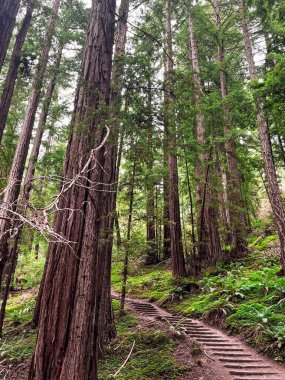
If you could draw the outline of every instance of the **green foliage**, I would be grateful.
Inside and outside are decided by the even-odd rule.
[[[138,324],[136,320],[132,314],[125,310],[124,314],[123,316],[119,318],[119,314],[120,302],[116,300],[112,301],[113,306],[114,314],[116,321],[116,330],[118,334],[124,333],[125,332],[130,328],[134,327]]]
[[[40,283],[42,276],[45,262],[45,258],[41,257],[36,260],[33,252],[28,254],[22,253],[19,257],[18,264],[16,270],[14,278],[14,285],[17,289],[18,287],[22,288],[32,288],[36,286]]]
[[[168,337],[164,332],[158,330],[152,331],[142,331],[128,332],[120,335],[116,343],[101,361],[99,369],[99,379],[103,380],[107,378],[118,370],[128,355],[132,346],[133,342],[135,342],[134,350],[128,362],[116,378],[122,380],[150,380],[156,378],[166,378],[170,380],[179,379],[184,369],[178,366],[172,357],[177,344],[173,339]],[[115,348],[120,346],[119,350]]]
[[[173,282],[170,272],[163,268],[141,268],[130,272],[128,292],[137,297],[147,298],[154,297],[160,301],[167,300],[165,305],[168,310],[181,313],[187,316],[199,318],[225,325],[229,331],[243,334],[246,339],[261,350],[270,354],[277,358],[285,359],[285,338],[284,334],[285,316],[285,278],[277,275],[280,270],[278,258],[274,257],[259,258],[258,254],[251,254],[248,258],[227,264],[219,263],[216,267],[206,270],[202,279],[198,283],[200,288],[188,293],[183,290],[183,285]],[[119,284],[120,277],[116,271],[119,266],[115,266],[113,276],[116,281],[115,287]],[[268,244],[275,239],[275,234],[264,239]]]
[[[22,293],[13,297],[8,300],[6,311],[6,318],[4,326],[4,334],[0,346],[0,356],[2,363],[20,362],[25,359],[30,359],[32,355],[34,348],[36,337],[36,330],[31,329],[29,325],[32,318],[32,315],[35,303],[35,293]]]

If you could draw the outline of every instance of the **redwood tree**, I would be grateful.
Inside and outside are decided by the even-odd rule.
[[[196,137],[198,145],[198,158],[195,163],[196,189],[196,209],[198,237],[198,257],[194,257],[194,270],[196,275],[200,273],[201,269],[201,262],[204,261],[208,264],[214,263],[221,255],[221,249],[216,212],[210,184],[210,166],[209,161],[211,161],[212,147],[209,153],[205,152],[206,140],[205,118],[201,110],[203,99],[203,90],[200,75],[200,69],[197,44],[194,29],[192,1],[190,1],[189,18],[189,54],[192,66],[192,74],[194,85],[194,95],[196,110]]]
[[[273,213],[274,219],[277,226],[280,243],[281,253],[281,261],[283,273],[285,274],[285,210],[282,202],[281,191],[279,187],[278,180],[271,147],[269,126],[266,119],[263,101],[260,97],[255,98],[256,106],[256,110],[257,114],[256,118],[259,131],[260,142],[263,159],[268,190],[268,194]],[[249,30],[248,21],[243,4],[243,0],[238,0],[238,4],[244,40],[245,50],[249,71],[250,80],[256,80],[258,77],[255,65],[254,58]]]
[[[10,62],[8,71],[6,77],[4,86],[0,102],[0,146],[2,139],[4,130],[12,98],[17,77],[18,69],[21,62],[21,54],[22,48],[24,43],[29,29],[31,25],[32,17],[35,6],[35,2],[29,2],[27,6],[27,10],[20,29],[17,35]]]
[[[77,178],[73,185],[62,189],[63,194],[60,198],[58,211],[55,218],[54,229],[72,243],[66,245],[51,243],[48,252],[48,261],[45,279],[36,347],[30,371],[29,379],[97,379],[97,369],[98,341],[103,332],[100,328],[99,319],[102,308],[102,300],[106,295],[106,290],[103,285],[106,266],[106,258],[103,254],[105,250],[100,248],[104,241],[108,203],[112,198],[108,196],[110,183],[104,183],[106,165],[110,164],[114,167],[109,146],[104,143],[106,132],[104,127],[106,115],[106,106],[109,102],[111,69],[115,19],[115,0],[92,0],[91,17],[86,39],[81,71],[81,78],[75,101],[75,108],[73,120],[73,131],[69,141],[63,174],[66,179]]]
[[[32,88],[28,101],[27,107],[14,158],[3,200],[3,202],[0,214],[1,217],[0,222],[0,282],[1,284],[3,270],[8,257],[8,242],[11,229],[13,230],[13,219],[11,213],[13,211],[17,208],[17,203],[24,171],[25,163],[27,158],[30,140],[31,140],[34,123],[37,109],[39,104],[44,77],[46,69],[57,17],[61,0],[54,0],[52,9],[52,13],[49,20],[43,45],[36,71]]]
[[[173,74],[174,68],[172,46],[172,32],[171,21],[170,0],[166,0],[166,52],[167,50],[165,79],[166,81],[166,118],[167,128],[166,132],[167,136],[168,172],[168,202],[169,212],[170,234],[172,269],[173,276],[177,276],[181,277],[186,276],[185,260],[183,250],[182,235],[180,215],[180,208],[178,184],[178,170],[177,155],[176,151],[177,147],[176,140],[176,129],[174,115],[174,89]]]
[[[222,30],[222,25],[220,5],[220,0],[214,0],[213,6],[214,8],[219,39],[218,40],[218,58],[220,69],[220,79],[221,95],[223,102],[223,129],[225,140],[224,146],[226,155],[227,165],[227,169],[224,177],[226,197],[227,202],[226,206],[228,210],[228,222],[230,230],[230,242],[233,247],[233,254],[238,257],[244,255],[247,251],[247,244],[245,238],[245,217],[242,208],[243,203],[241,193],[241,175],[238,168],[238,162],[235,142],[232,136],[232,121],[231,112],[227,104],[228,88],[225,61],[225,47],[224,34]]]
[[[20,0],[2,0],[0,4],[0,73],[5,59],[9,44],[15,24],[17,15],[19,8],[20,4]]]

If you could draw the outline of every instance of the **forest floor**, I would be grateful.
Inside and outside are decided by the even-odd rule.
[[[270,220],[265,226],[263,222],[258,221],[249,240],[249,247],[251,252],[246,258],[226,263],[219,263],[214,267],[206,269],[199,280],[188,278],[182,280],[173,280],[168,263],[163,263],[153,267],[146,267],[135,259],[131,260],[128,282],[128,296],[154,301],[170,312],[201,320],[214,327],[218,327],[230,335],[235,335],[255,348],[269,356],[277,362],[284,363],[285,359],[285,277],[280,277],[279,248],[275,232],[271,228]],[[122,264],[119,260],[112,268],[112,280],[114,289],[119,292],[121,288],[122,275],[121,277]]]
[[[129,360],[115,377],[120,380],[191,380],[227,380],[232,378],[219,360],[215,360],[214,352],[201,346],[197,337],[184,336],[185,331],[176,328],[176,322],[157,319],[157,315],[146,315],[145,310],[136,307],[133,303],[151,301],[151,305],[159,305],[159,316],[178,315],[202,323],[205,334],[217,334],[227,341],[225,345],[233,347],[237,344],[249,353],[254,358],[256,354],[246,343],[275,360],[268,360],[262,356],[257,358],[278,372],[285,361],[285,278],[279,276],[279,250],[276,233],[272,229],[270,220],[267,224],[257,221],[249,240],[251,254],[246,258],[226,264],[218,263],[215,267],[206,269],[199,281],[189,278],[182,280],[173,280],[167,262],[153,267],[145,267],[137,258],[131,258],[127,290],[129,298],[125,315],[118,319],[119,301],[113,300],[118,335],[100,361],[99,380],[105,380],[112,377],[120,369],[133,347]],[[27,380],[29,366],[36,338],[36,331],[29,328],[44,261],[24,258],[20,260],[15,279],[16,286],[24,289],[11,294],[8,304],[3,338],[0,342],[0,379],[13,380]],[[114,289],[120,293],[122,277],[122,262],[119,256],[112,266],[112,280]],[[255,380],[251,375],[250,379]]]

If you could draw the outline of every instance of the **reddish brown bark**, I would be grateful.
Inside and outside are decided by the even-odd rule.
[[[14,90],[15,84],[17,78],[18,70],[21,60],[21,51],[31,24],[33,11],[35,6],[33,2],[29,2],[28,4],[26,13],[20,29],[17,35],[10,62],[8,71],[5,80],[5,82],[0,102],[0,146],[2,139],[6,122],[8,115]]]
[[[29,97],[28,104],[23,124],[21,130],[14,158],[3,200],[3,205],[8,209],[16,210],[26,159],[27,156],[37,109],[39,103],[44,76],[46,70],[50,48],[51,48],[52,38],[54,32],[57,15],[59,10],[60,0],[54,0],[52,14],[50,17],[44,42],[36,72],[31,92]],[[11,218],[12,216],[10,212],[2,209],[0,216],[4,219],[0,219],[0,281],[1,283],[3,270],[8,256],[8,247],[9,231],[13,226]]]
[[[260,143],[263,157],[266,178],[268,189],[268,194],[275,222],[277,226],[280,243],[281,255],[281,263],[283,272],[285,275],[285,210],[282,201],[281,193],[279,185],[271,148],[270,135],[269,127],[266,121],[266,117],[263,102],[261,98],[255,98],[257,115],[256,119],[259,130]],[[239,9],[242,27],[246,55],[249,71],[250,79],[255,80],[258,76],[255,66],[251,40],[248,25],[248,21],[243,4],[243,0],[238,0]]]
[[[104,239],[101,245],[101,257],[105,257],[105,268],[102,286],[103,291],[106,296],[102,300],[102,311],[99,316],[98,325],[98,329],[105,332],[98,334],[98,345],[102,353],[104,348],[116,335],[115,325],[113,315],[111,295],[111,266],[112,256],[114,219],[116,211],[116,194],[117,194],[121,155],[121,145],[118,152],[119,134],[119,126],[116,120],[120,111],[121,105],[121,94],[124,82],[124,65],[126,41],[127,29],[127,23],[129,8],[129,0],[122,0],[119,9],[119,16],[117,24],[116,33],[114,59],[112,70],[112,87],[110,103],[111,109],[112,129],[110,139],[110,144],[106,143],[106,158],[104,183],[112,184],[111,188],[107,189],[105,199],[105,213],[106,217],[104,221],[103,229],[105,233]]]
[[[174,94],[173,72],[174,68],[172,46],[172,32],[171,21],[170,0],[166,0],[166,49],[167,53],[166,62],[166,71],[165,75],[166,83],[166,102],[167,132],[168,171],[168,197],[170,232],[171,255],[172,261],[172,272],[173,276],[183,277],[186,276],[185,260],[183,250],[182,234],[180,214],[180,209],[178,183],[178,169],[176,149],[176,130],[174,118]]]
[[[2,0],[0,4],[0,73],[2,68],[6,55],[9,45],[10,40],[12,35],[16,20],[16,18],[19,8],[20,4],[20,0]]]
[[[51,243],[48,252],[48,261],[43,293],[36,347],[30,372],[29,379],[97,379],[97,366],[98,344],[103,333],[101,326],[100,315],[104,310],[103,299],[109,295],[105,293],[106,268],[109,264],[107,257],[102,257],[106,228],[108,217],[105,213],[109,208],[108,203],[113,199],[110,195],[110,183],[104,183],[106,172],[111,176],[110,165],[114,168],[113,157],[108,144],[93,154],[95,154],[84,174],[88,178],[82,180],[83,186],[73,186],[60,200],[59,208],[63,210],[56,213],[54,230],[62,234],[69,240],[77,242],[71,246]],[[90,21],[83,56],[80,86],[77,92],[73,122],[73,132],[69,141],[63,174],[65,178],[74,178],[84,167],[94,148],[101,142],[106,132],[100,128],[100,123],[105,116],[105,107],[100,108],[102,103],[109,103],[115,16],[115,0],[93,0]]]

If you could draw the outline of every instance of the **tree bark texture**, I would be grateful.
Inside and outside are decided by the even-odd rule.
[[[108,105],[110,98],[110,87],[115,20],[115,0],[93,0],[90,21],[83,56],[80,85],[76,95],[72,134],[69,141],[63,174],[64,178],[73,178],[80,173],[89,161],[79,185],[74,184],[60,199],[58,211],[55,218],[54,229],[68,240],[75,242],[72,246],[52,243],[48,247],[48,262],[43,290],[37,341],[28,379],[67,379],[74,380],[97,379],[97,360],[99,339],[104,333],[101,328],[100,314],[104,311],[103,299],[109,296],[104,285],[109,274],[104,271],[110,265],[107,258],[102,256],[105,244],[106,228],[108,217],[105,213],[113,199],[110,195],[110,183],[104,182],[106,176],[111,177],[110,166],[114,167],[110,153],[110,143],[94,151],[103,141],[107,131],[100,125],[106,117],[106,106],[101,107],[102,103]]]
[[[33,2],[28,3],[26,13],[20,29],[17,35],[10,62],[8,71],[6,76],[3,90],[0,102],[0,146],[2,139],[10,107],[18,72],[18,70],[21,60],[21,54],[22,48],[26,38],[28,32],[31,25],[32,17],[35,6]]]
[[[103,292],[106,296],[102,298],[102,303],[101,312],[98,316],[98,331],[104,331],[104,333],[98,333],[98,341],[99,353],[103,353],[105,347],[116,335],[111,295],[111,266],[112,256],[114,220],[116,211],[116,198],[118,187],[118,183],[120,166],[116,166],[120,163],[120,157],[121,153],[118,146],[119,142],[119,133],[120,127],[117,122],[118,114],[120,113],[122,104],[121,95],[124,82],[124,66],[126,42],[128,13],[129,13],[129,0],[122,0],[119,9],[119,16],[117,24],[115,42],[114,60],[112,68],[112,85],[110,102],[112,126],[110,138],[110,143],[106,143],[106,162],[104,170],[104,183],[111,184],[106,190],[104,203],[106,217],[104,221],[103,232],[104,230],[103,242],[100,247],[100,256],[105,258],[105,268],[102,286]],[[100,274],[99,272],[96,279],[100,280]],[[96,287],[101,288],[99,282]]]
[[[6,55],[9,45],[10,40],[15,26],[17,14],[18,14],[20,4],[20,0],[2,0],[0,4],[0,73],[2,68]]]

